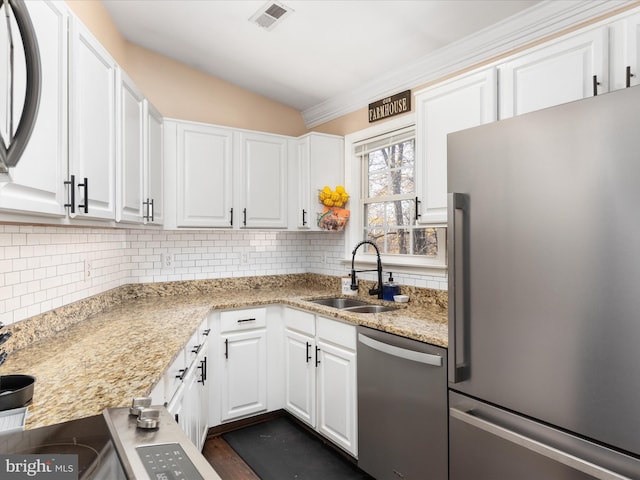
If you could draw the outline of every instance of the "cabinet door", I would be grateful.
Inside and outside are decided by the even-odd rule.
[[[267,370],[266,330],[260,329],[227,334],[221,336],[222,361],[221,410],[221,420],[225,421],[267,410],[267,386],[266,382]]]
[[[315,343],[314,338],[286,328],[285,333],[285,406],[288,411],[312,427],[316,427],[316,366]]]
[[[163,117],[157,109],[146,99],[144,103],[145,109],[145,117],[146,125],[144,130],[145,134],[145,150],[144,154],[145,162],[145,191],[144,198],[146,203],[144,215],[145,223],[151,223],[160,225],[164,223],[164,192],[163,188],[164,176],[164,153],[163,149],[164,127]]]
[[[61,3],[43,2],[25,2],[37,36],[41,65],[41,94],[37,119],[28,144],[17,165],[4,174],[0,174],[0,209],[37,213],[61,217],[65,215],[66,191],[64,183],[67,176],[68,149],[67,144],[67,30],[68,12]],[[26,70],[24,57],[16,53],[14,57],[15,67],[14,92],[14,130],[23,105],[26,80]],[[0,72],[0,85],[6,93],[8,73],[5,69],[8,63],[3,51]],[[6,141],[8,135],[5,117],[0,122],[0,131]],[[7,112],[6,96],[4,92],[0,97],[0,111]],[[14,24],[12,28],[15,34],[18,27]],[[16,45],[15,49],[22,48]]]
[[[317,430],[338,445],[354,455],[357,455],[357,398],[356,375],[356,352],[352,351],[318,339],[317,348],[318,362],[317,383],[318,395]]]
[[[183,401],[182,414],[179,423],[186,434],[194,445],[198,446],[199,440],[199,390],[198,377],[195,364],[192,364],[184,380]]]
[[[144,96],[129,77],[118,68],[118,125],[120,134],[119,141],[119,150],[117,170],[118,210],[117,220],[127,222],[142,223],[145,212],[143,208],[144,178]]]
[[[177,131],[177,227],[231,227],[233,223],[232,210],[232,130],[205,125],[178,123]]]
[[[446,223],[447,215],[447,135],[453,132],[491,122],[496,120],[497,106],[497,83],[495,69],[489,68],[463,77],[439,86],[416,93],[416,195],[420,202],[418,206],[419,222],[426,224]]]
[[[75,190],[76,204],[74,216],[107,219],[115,219],[116,208],[115,173],[116,146],[115,125],[115,87],[116,63],[80,21],[72,20],[71,25],[70,48],[70,88],[69,92],[70,148],[70,163],[69,174],[75,176]],[[87,205],[88,211],[84,210],[80,205]],[[89,181],[85,186],[85,178]]]
[[[608,77],[608,52],[607,29],[600,28],[558,41],[522,55],[499,66],[499,81],[500,115],[501,119],[588,97],[598,93],[605,93],[609,90]]]
[[[318,200],[318,192],[325,186],[329,186],[333,190],[336,186],[344,184],[344,139],[337,136],[311,133],[295,140],[295,156],[290,163],[295,174],[291,187],[294,210],[292,211],[290,224],[291,228],[318,230],[317,221],[324,208]]]
[[[197,399],[194,404],[194,409],[197,413],[197,427],[195,437],[197,441],[195,443],[199,450],[202,450],[207,434],[209,425],[208,412],[209,404],[208,383],[209,377],[207,376],[208,372],[208,366],[207,353],[206,349],[198,358],[195,365],[196,371],[197,395]]]
[[[622,19],[609,26],[610,56],[610,67],[609,71],[610,79],[610,91],[633,86],[640,84],[640,14],[636,14],[626,18]]]
[[[185,431],[185,427],[183,411],[184,401],[184,385],[181,383],[180,387],[173,396],[169,402],[168,400],[166,408],[170,414],[171,414],[178,425]]]
[[[281,136],[247,132],[237,132],[235,144],[240,169],[238,177],[241,181],[240,188],[240,204],[242,208],[240,226],[250,228],[287,228],[287,138]]]

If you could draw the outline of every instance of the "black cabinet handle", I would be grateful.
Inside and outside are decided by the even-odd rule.
[[[211,329],[207,329],[203,331],[203,336],[208,336],[210,333]]]
[[[147,207],[146,208],[146,214],[143,214],[143,218],[144,220],[148,220],[152,222],[154,221],[154,213],[153,209],[154,205],[154,200],[152,199],[147,198],[147,200],[143,202],[143,206]]]
[[[598,85],[600,85],[599,81],[598,83],[597,75],[593,75],[593,96],[597,96],[598,94]]]
[[[309,363],[311,359],[311,357],[309,354],[309,350],[311,346],[312,345],[308,342],[306,342],[306,363]]]
[[[629,88],[631,85],[631,77],[632,77],[636,76],[632,73],[631,72],[631,66],[627,66],[626,69],[626,88]]]
[[[316,346],[315,353],[316,357],[315,361],[315,365],[317,368],[320,363],[321,363],[319,357],[320,348]]]
[[[246,226],[247,224],[247,210],[245,207],[243,210],[243,226]]]
[[[70,181],[63,181],[64,185],[69,185],[69,203],[64,204],[64,208],[70,208],[70,213],[75,213],[75,175],[70,175]]]
[[[174,416],[176,423],[179,423],[179,415],[177,412]]]
[[[201,377],[198,381],[198,383],[202,383],[204,386],[206,379],[207,358],[208,357],[204,357],[201,361],[199,367],[198,367],[201,371]]]
[[[418,197],[417,195],[415,198],[415,221],[417,222],[421,216],[421,215],[419,212],[419,206],[421,202]]]
[[[186,369],[179,369],[179,375],[177,375],[174,377],[182,381],[186,375],[188,368],[184,368]]]
[[[230,226],[233,226],[233,208],[234,207],[230,208]]]
[[[207,381],[207,357],[205,356],[202,361],[203,363],[202,375],[203,377],[203,384],[206,379]]]
[[[225,358],[227,359],[229,358],[228,354],[229,356],[228,349],[228,339],[225,339]]]
[[[245,319],[241,319],[237,320],[238,325],[239,324],[243,323],[256,321],[256,318],[249,318]]]
[[[85,214],[89,213],[88,207],[89,201],[88,178],[84,176],[84,183],[78,183],[78,188],[82,187],[83,189],[84,187],[84,204],[82,205],[78,205],[78,208],[83,209]]]
[[[302,226],[306,226],[307,224],[306,217],[306,213],[307,213],[305,209],[303,209],[302,212]]]
[[[193,350],[192,348],[192,353],[196,354],[196,356],[199,352],[202,346],[203,345],[194,345]]]

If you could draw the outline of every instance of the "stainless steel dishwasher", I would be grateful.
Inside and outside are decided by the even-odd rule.
[[[358,466],[378,480],[416,479],[425,480],[446,480],[448,475],[447,404],[446,349],[365,327],[359,326],[357,347],[358,371]]]

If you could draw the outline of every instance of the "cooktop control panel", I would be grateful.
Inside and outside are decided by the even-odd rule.
[[[186,454],[183,448],[177,443],[143,446],[137,447],[136,449],[150,478],[154,480],[204,480]]]
[[[123,407],[105,409],[103,414],[126,477],[131,480],[221,480],[220,477],[187,436],[164,406],[140,406],[136,408],[131,409]],[[141,417],[145,420],[153,420],[153,423],[140,422]]]

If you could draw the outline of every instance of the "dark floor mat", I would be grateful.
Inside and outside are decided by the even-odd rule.
[[[223,438],[256,473],[263,480],[368,480],[372,478],[310,433],[285,416],[224,434]]]

